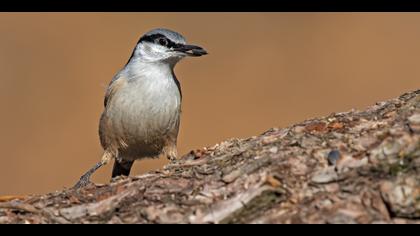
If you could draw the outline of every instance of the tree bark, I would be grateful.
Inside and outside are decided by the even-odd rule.
[[[0,203],[0,223],[420,223],[420,89],[388,101],[379,103],[363,111],[351,111],[308,120],[287,128],[274,128],[258,136],[245,139],[231,139],[211,147],[193,151],[167,165],[162,169],[138,176],[118,179],[107,185],[92,185],[80,190],[66,189],[62,191],[39,196],[30,196],[18,199],[7,199]]]

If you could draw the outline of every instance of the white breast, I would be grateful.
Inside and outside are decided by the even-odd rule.
[[[162,69],[157,71],[152,70],[148,73],[138,74],[127,74],[128,83],[115,94],[112,100],[112,109],[106,112],[110,118],[113,125],[124,138],[143,140],[147,140],[162,136],[175,129],[179,120],[181,105],[181,96],[172,74]]]

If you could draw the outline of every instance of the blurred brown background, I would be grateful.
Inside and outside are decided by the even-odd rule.
[[[0,13],[0,105],[2,109],[0,120],[0,194],[17,194],[42,193],[72,186],[83,172],[99,160],[101,153],[97,132],[99,117],[103,107],[103,98],[105,87],[113,76],[127,61],[138,39],[144,32],[156,27],[166,27],[182,33],[189,42],[203,46],[211,53],[206,57],[183,60],[175,69],[182,85],[184,99],[179,144],[180,154],[205,146],[211,146],[230,137],[246,137],[258,134],[272,127],[283,127],[313,117],[354,108],[360,109],[380,101],[420,87],[420,14],[367,13],[264,13],[164,13]],[[132,175],[163,166],[166,160],[136,162]],[[93,179],[97,182],[108,182],[112,164],[97,172]]]

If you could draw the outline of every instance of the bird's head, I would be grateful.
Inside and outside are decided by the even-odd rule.
[[[131,60],[139,60],[143,62],[152,63],[168,63],[174,66],[178,61],[187,56],[191,56],[195,57],[200,56],[208,54],[204,49],[198,46],[192,45],[187,44],[185,38],[180,34],[171,30],[159,28],[150,31],[146,33],[141,37],[136,46],[130,59]]]

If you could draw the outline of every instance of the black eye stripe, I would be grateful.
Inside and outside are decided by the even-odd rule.
[[[158,38],[157,41],[160,45],[165,46],[168,44],[168,40],[165,38]]]
[[[178,44],[172,41],[163,35],[161,34],[154,34],[150,35],[146,35],[142,36],[138,42],[138,43],[143,42],[149,42],[153,43],[157,42],[158,39],[163,38],[167,40],[168,44],[167,43],[166,47],[171,48],[176,48],[182,45],[180,44]]]
[[[180,44],[178,44],[172,41],[166,37],[162,34],[153,34],[151,35],[145,35],[141,37],[137,43],[138,44],[141,42],[149,42],[153,43],[157,42],[155,40],[159,38],[165,38],[168,42],[169,43],[165,46],[168,48],[179,48],[184,45]],[[128,64],[134,56],[134,54],[136,49],[135,47],[127,63]]]

